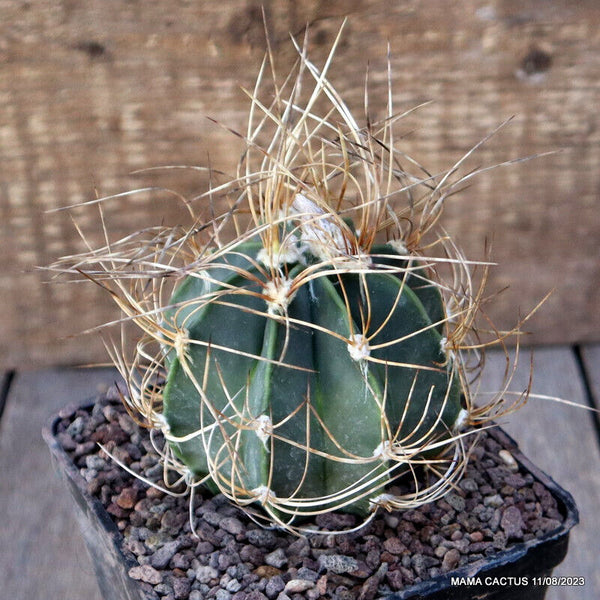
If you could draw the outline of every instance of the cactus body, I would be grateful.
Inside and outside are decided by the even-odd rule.
[[[442,348],[440,325],[444,312],[440,292],[426,279],[424,270],[402,269],[403,259],[388,245],[373,247],[369,269],[347,269],[341,273],[318,272],[319,260],[313,257],[272,270],[260,264],[261,242],[249,241],[218,257],[201,276],[189,275],[174,292],[167,320],[190,340],[185,349],[169,357],[169,374],[163,396],[163,414],[172,435],[174,452],[198,478],[209,476],[213,484],[241,501],[257,499],[267,491],[274,498],[285,498],[289,512],[302,514],[335,508],[366,515],[371,500],[379,496],[396,468],[389,452],[413,454],[442,438],[454,426],[461,407],[458,381]],[[273,310],[266,292],[270,281],[294,282],[309,266],[317,271],[291,291],[280,310]]]

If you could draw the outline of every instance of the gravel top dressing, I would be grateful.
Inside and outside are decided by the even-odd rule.
[[[520,472],[508,452],[483,431],[479,444],[473,448],[466,474],[455,489],[441,500],[414,510],[381,514],[360,530],[340,535],[322,534],[300,538],[282,531],[261,528],[222,496],[213,497],[197,489],[194,500],[194,535],[189,524],[189,497],[171,497],[131,476],[98,448],[97,441],[135,472],[162,485],[163,470],[147,432],[134,423],[113,392],[90,409],[63,409],[57,431],[57,438],[79,468],[91,494],[99,499],[124,535],[124,550],[134,556],[139,565],[131,568],[128,574],[139,582],[150,598],[173,600],[198,600],[211,597],[220,600],[307,599],[370,600],[474,562],[519,543],[540,537],[559,527],[563,519],[550,492],[530,474]],[[314,527],[323,530],[349,529],[358,524],[353,515],[334,513],[318,516]],[[163,441],[154,439],[160,449]]]

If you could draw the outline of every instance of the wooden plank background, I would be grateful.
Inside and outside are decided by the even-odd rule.
[[[131,177],[132,170],[166,164],[207,165],[232,173],[240,143],[205,117],[211,116],[235,129],[243,129],[248,103],[239,86],[251,87],[265,48],[260,4],[264,4],[272,43],[282,73],[296,58],[287,33],[301,34],[307,22],[311,25],[311,57],[322,62],[345,15],[349,19],[331,76],[335,84],[360,115],[366,67],[370,64],[372,113],[381,116],[384,99],[387,41],[391,46],[396,106],[400,111],[426,100],[435,101],[402,124],[404,149],[434,172],[444,170],[506,118],[515,115],[513,122],[478,152],[475,164],[488,165],[518,157],[560,149],[561,153],[484,175],[449,205],[444,224],[471,258],[482,258],[485,238],[493,239],[493,256],[501,265],[494,270],[490,290],[511,286],[490,311],[500,328],[510,326],[552,288],[557,290],[529,327],[536,332],[531,342],[578,342],[600,340],[600,281],[598,195],[600,188],[600,5],[595,1],[498,0],[418,1],[348,0],[289,2],[283,0],[169,1],[157,3],[121,0],[0,1],[0,290],[0,368],[99,361],[105,356],[98,338],[64,338],[116,315],[111,305],[93,286],[46,285],[35,267],[82,248],[67,213],[47,214],[47,210],[77,202],[146,185],[167,186],[190,197],[206,189],[207,179],[195,172],[157,172]],[[178,221],[181,212],[168,195],[156,193],[106,205],[115,236],[147,224]]]

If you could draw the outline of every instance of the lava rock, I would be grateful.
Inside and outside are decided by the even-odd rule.
[[[356,570],[358,567],[358,561],[354,558],[346,555],[332,554],[323,554],[319,556],[318,563],[321,571],[326,570],[338,574],[349,573]]]
[[[154,585],[162,583],[163,579],[163,575],[148,563],[140,566],[133,567],[129,569],[128,573],[131,578]]]

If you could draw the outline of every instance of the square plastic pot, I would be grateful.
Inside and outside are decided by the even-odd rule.
[[[552,493],[564,518],[561,527],[539,539],[517,544],[482,561],[455,570],[443,575],[411,586],[387,596],[386,600],[426,599],[431,600],[481,599],[498,600],[542,600],[547,588],[543,579],[551,576],[553,569],[566,557],[570,529],[578,523],[578,513],[572,496],[528,460],[519,450],[516,442],[499,428],[489,429],[489,434],[511,453],[522,469],[530,473]],[[69,488],[76,505],[75,514],[93,563],[102,597],[106,600],[148,600],[148,594],[128,574],[129,569],[138,565],[123,552],[124,538],[100,501],[89,494],[86,484],[78,469],[61,446],[56,436],[56,429],[60,419],[57,415],[43,430],[43,436],[50,449],[56,469]]]

